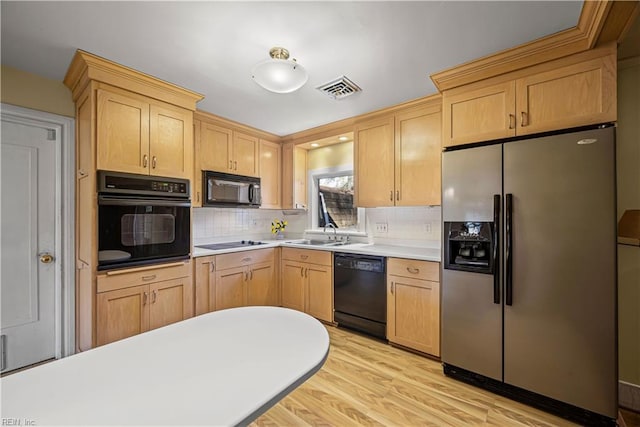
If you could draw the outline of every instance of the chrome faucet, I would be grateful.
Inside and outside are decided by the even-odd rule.
[[[336,226],[332,223],[325,223],[324,227],[323,228],[323,232],[326,233],[326,229],[328,226],[333,228],[334,232],[334,239],[332,239],[337,241],[337,230]],[[331,237],[329,237],[329,240],[331,240]]]

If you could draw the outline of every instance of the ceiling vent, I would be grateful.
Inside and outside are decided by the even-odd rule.
[[[354,83],[345,76],[340,77],[320,86],[315,88],[325,93],[329,96],[334,99],[342,99],[355,93],[362,91],[360,87]]]

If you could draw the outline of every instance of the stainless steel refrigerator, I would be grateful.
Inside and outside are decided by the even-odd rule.
[[[617,415],[616,219],[615,178],[615,127],[604,125],[596,128],[476,147],[446,150],[442,158],[442,192],[443,241],[441,354],[446,374],[531,404],[585,424],[611,424]]]

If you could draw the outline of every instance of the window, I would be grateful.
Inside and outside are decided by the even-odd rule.
[[[346,173],[343,172],[338,174],[320,176],[315,178],[315,189],[317,189],[317,194],[315,194],[317,211],[317,226],[322,228],[329,224],[333,224],[336,228],[341,229],[356,230],[358,223],[358,216],[357,209],[354,205],[354,181],[352,172]]]

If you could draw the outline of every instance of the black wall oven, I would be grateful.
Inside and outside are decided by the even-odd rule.
[[[187,259],[190,255],[191,218],[190,213],[190,189],[188,180],[111,172],[98,171],[98,270],[103,270],[149,264],[172,260]]]

